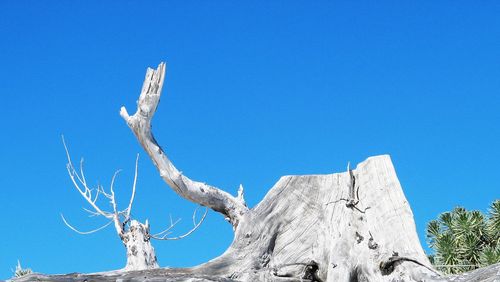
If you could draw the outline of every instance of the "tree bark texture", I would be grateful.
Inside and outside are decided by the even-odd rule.
[[[151,131],[151,121],[157,109],[159,102],[166,70],[166,65],[162,62],[156,70],[148,68],[145,79],[137,105],[136,113],[132,116],[129,115],[125,107],[121,107],[120,114],[127,123],[141,145],[151,158],[165,182],[180,196],[190,201],[207,207],[221,214],[236,228],[242,215],[248,211],[248,209],[243,198],[238,197],[234,197],[228,193],[215,187],[208,185],[202,182],[194,181],[182,174],[173,164],[169,159],[154,137]]]
[[[259,281],[311,281],[334,282],[390,281],[496,281],[500,273],[500,264],[457,276],[443,277],[432,266],[425,255],[418,238],[412,212],[404,194],[389,155],[370,157],[352,170],[348,168],[346,172],[323,175],[283,176],[256,207],[249,209],[246,205],[241,193],[237,198],[215,187],[192,180],[182,174],[171,162],[151,133],[151,120],[158,106],[165,73],[165,66],[162,62],[157,70],[148,69],[138,104],[137,112],[131,117],[123,107],[121,114],[170,187],[183,198],[210,208],[224,215],[233,226],[235,233],[233,242],[224,254],[204,264],[192,268],[172,269],[167,268],[128,272],[120,271],[92,274],[77,274],[49,276],[35,274],[17,280],[28,281],[39,279],[46,281]]]
[[[282,177],[259,204],[243,216],[231,247],[220,257],[196,268],[199,272],[248,281],[269,281],[281,278],[294,280],[307,279],[314,281],[418,281],[425,279],[438,278],[421,247],[416,231],[413,215],[402,190],[389,156],[385,155],[370,158],[363,162],[353,171],[327,175],[288,176]],[[355,197],[359,196],[356,206],[349,206],[351,175],[355,178]]]
[[[135,220],[131,220],[129,229],[121,235],[121,239],[125,246],[127,251],[127,261],[124,271],[133,270],[155,269],[159,267],[154,249],[151,243],[149,229],[149,224],[143,224]]]
[[[180,269],[163,268],[146,271],[127,272],[119,271],[96,274],[76,274],[57,276],[31,275],[18,281],[32,281],[38,279],[47,281],[112,281],[123,279],[130,281],[333,281],[337,282],[372,281],[497,281],[500,274],[500,264],[477,270],[466,274],[447,277],[437,274],[428,261],[418,239],[411,209],[404,195],[389,156],[384,155],[369,158],[352,170],[360,200],[355,207],[349,207],[344,199],[348,199],[352,173],[347,172],[324,175],[285,176],[280,179],[257,206],[247,212],[241,219],[231,246],[219,257],[197,267]]]

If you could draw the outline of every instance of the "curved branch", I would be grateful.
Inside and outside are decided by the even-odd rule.
[[[196,209],[193,214],[193,222],[194,226],[191,230],[184,234],[176,237],[167,237],[170,233],[171,232],[167,232],[174,227],[180,220],[178,220],[170,226],[170,227],[163,231],[154,235],[151,235],[151,239],[152,238],[159,240],[177,240],[182,239],[188,236],[193,233],[196,229],[198,229],[204,220],[208,212],[208,207],[202,217],[198,223],[197,224],[195,220],[196,216]],[[160,235],[160,234],[164,234],[165,235]]]
[[[379,267],[381,271],[382,275],[387,275],[393,272],[397,262],[400,262],[404,261],[411,262],[426,268],[427,269],[441,277],[441,273],[440,273],[428,266],[414,259],[406,257],[404,257],[398,256],[396,252],[395,254],[385,261],[381,262]]]
[[[75,187],[81,195],[91,206],[96,212],[87,209],[83,209],[88,212],[93,216],[102,216],[113,221],[115,226],[116,232],[121,236],[124,230],[120,221],[120,216],[124,213],[118,211],[114,191],[114,184],[116,177],[121,170],[116,171],[112,178],[110,188],[111,194],[106,193],[102,187],[99,184],[95,190],[88,187],[85,176],[83,166],[83,157],[80,162],[80,176],[77,172],[72,162],[68,148],[65,141],[64,136],[62,136],[62,140],[68,161],[67,166],[67,170],[70,178]],[[113,212],[104,211],[98,206],[97,201],[99,197],[99,194],[103,194],[108,199],[109,199],[113,209]],[[77,230],[66,222],[63,216],[63,220],[66,225],[76,232],[82,234],[89,234],[102,229],[100,228],[90,232],[82,232]],[[134,183],[131,201],[129,207],[130,209],[134,197],[137,175],[137,159],[136,161],[136,174],[134,178]],[[93,195],[93,191],[95,191],[95,196]],[[128,212],[126,216],[130,216]]]
[[[162,231],[155,234],[152,234],[151,237],[157,239],[161,239],[161,238],[166,236],[172,233],[173,232],[168,232],[172,229],[179,223],[181,219],[178,219],[174,222],[173,223],[171,218],[171,222],[170,226],[166,229]]]
[[[87,185],[84,175],[82,173],[82,177],[79,176],[75,169],[71,160],[70,154],[64,139],[64,136],[62,136],[62,140],[66,153],[68,161],[67,166],[67,170],[70,178],[75,187],[81,195],[94,209],[97,213],[111,220],[113,216],[108,212],[104,211],[97,206],[96,201],[98,196],[96,196],[93,201],[92,196],[92,191]],[[83,171],[83,158],[80,164],[81,165],[80,170]],[[82,184],[84,189],[83,190],[77,182],[77,179]],[[99,189],[96,193],[99,194]]]
[[[125,220],[129,220],[130,218],[131,210],[135,195],[137,180],[138,170],[138,166],[139,154],[137,154],[135,168],[134,178],[132,192],[129,204],[126,210],[126,216]]]
[[[159,171],[161,176],[168,185],[178,194],[182,197],[190,201],[209,208],[224,215],[227,220],[233,225],[233,229],[236,229],[240,219],[248,210],[244,202],[226,192],[214,187],[201,182],[194,181],[184,175],[176,168],[156,141],[151,131],[151,120],[156,111],[159,102],[165,74],[165,63],[160,63],[156,71],[148,67],[145,79],[139,99],[136,113],[132,116],[129,115],[125,107],[121,107],[120,114],[133,132],[141,145],[150,157]]]
[[[118,214],[116,201],[115,198],[114,188],[114,184],[116,177],[121,171],[122,170],[116,170],[114,174],[111,181],[110,187],[111,197],[110,202],[112,206],[113,210],[113,212],[116,216]]]
[[[119,215],[120,216],[118,209],[117,211],[117,206],[115,198],[114,188],[114,184],[116,177],[121,171],[122,170],[117,170],[114,174],[111,181],[110,187],[111,195],[110,202],[113,208],[113,221],[117,232],[120,236],[124,232],[122,223],[120,221]]]
[[[110,224],[114,222],[111,220],[106,224],[105,225],[93,230],[89,231],[80,231],[78,230],[67,222],[67,221],[64,217],[62,213],[61,212],[61,217],[66,226],[70,228],[72,230],[79,234],[85,235],[89,234],[94,233],[103,229],[110,225]]]

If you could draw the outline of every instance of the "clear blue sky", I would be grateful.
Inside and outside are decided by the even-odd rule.
[[[24,265],[45,273],[90,272],[121,268],[125,262],[125,250],[112,228],[87,236],[79,235],[66,228],[58,215],[62,212],[77,227],[89,230],[103,223],[103,219],[87,218],[81,208],[86,205],[71,184],[65,169],[66,160],[60,137],[64,133],[74,159],[85,157],[87,178],[108,185],[115,169],[124,169],[116,188],[121,205],[127,205],[136,153],[141,153],[137,196],[133,213],[140,221],[149,218],[153,231],[167,226],[169,214],[184,219],[177,232],[187,231],[194,205],[178,197],[163,183],[155,169],[118,113],[123,104],[132,112],[141,87],[146,68],[167,60],[168,70],[164,95],[154,122],[155,135],[176,165],[190,177],[218,186],[234,194],[240,182],[245,186],[248,204],[256,205],[281,175],[343,172],[348,161],[357,163],[373,155],[390,154],[413,212],[423,245],[425,224],[439,214],[457,205],[484,210],[495,198],[499,198],[500,80],[500,1],[311,1],[247,1],[72,1],[0,1],[0,88],[2,108],[2,137],[0,141],[0,208],[2,219],[0,235],[0,278],[9,278],[18,258]],[[161,266],[192,266],[222,254],[232,240],[232,229],[218,214],[210,213],[204,225],[188,239],[172,242],[154,242]]]

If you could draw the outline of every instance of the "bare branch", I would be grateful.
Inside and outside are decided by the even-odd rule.
[[[166,237],[172,232],[169,232],[168,231],[172,229],[180,220],[181,219],[178,220],[168,228],[165,230],[161,232],[154,235],[150,235],[152,236],[150,237],[158,240],[178,240],[186,237],[193,233],[196,229],[198,229],[204,220],[208,212],[208,208],[205,209],[205,212],[202,217],[198,223],[196,223],[196,212],[198,208],[194,210],[193,217],[193,224],[194,224],[193,228],[186,233],[182,235],[175,237]],[[159,235],[162,234],[164,235]]]
[[[99,197],[99,194],[101,194],[99,190],[99,187],[97,187],[96,190],[96,194],[94,200],[91,202],[96,203]]]
[[[88,210],[90,209],[83,208],[82,209],[90,214],[89,217],[101,216],[100,215],[100,214],[94,211]]]
[[[62,136],[62,140],[68,161],[67,168],[69,176],[77,190],[81,195],[91,206],[96,212],[83,208],[92,216],[103,216],[113,221],[118,234],[122,234],[124,231],[124,225],[120,221],[120,216],[126,216],[125,222],[127,222],[130,215],[131,204],[132,204],[135,194],[137,175],[137,159],[136,162],[136,166],[131,201],[127,210],[123,211],[118,211],[114,190],[114,184],[117,176],[121,170],[116,171],[112,178],[110,188],[110,194],[106,193],[101,185],[98,184],[96,188],[92,189],[88,187],[83,168],[83,157],[80,162],[80,176],[75,169],[70,156],[69,151],[65,142],[64,136]],[[100,194],[109,199],[114,212],[104,211],[96,204]]]
[[[115,198],[114,188],[114,184],[116,177],[121,171],[122,170],[117,170],[114,174],[112,178],[110,187],[111,195],[110,202],[113,208],[113,219],[115,227],[116,230],[118,234],[122,234],[124,230],[123,231],[123,226],[120,221],[119,216],[120,214],[117,209],[117,206]]]
[[[138,103],[136,113],[132,116],[129,115],[125,107],[121,107],[120,114],[127,123],[144,149],[148,154],[159,171],[161,176],[174,191],[182,197],[190,201],[209,208],[224,215],[227,220],[236,228],[241,218],[249,209],[239,200],[228,193],[217,188],[201,182],[194,181],[183,175],[173,164],[166,155],[153,136],[151,129],[151,120],[156,111],[159,102],[165,74],[166,65],[161,62],[156,70],[148,68]]]
[[[97,188],[100,193],[104,195],[107,199],[111,200],[112,196],[104,191],[104,188],[100,185],[98,185]]]
[[[115,198],[114,188],[114,184],[116,177],[121,171],[122,170],[117,170],[114,174],[111,181],[110,187],[111,195],[110,202],[113,208],[113,212],[114,214],[118,214],[116,201]]]
[[[111,219],[112,217],[109,212],[106,212],[100,209],[92,198],[91,189],[87,185],[84,179],[83,174],[81,179],[76,171],[71,160],[70,154],[64,139],[64,136],[62,136],[62,140],[66,153],[67,158],[68,160],[67,169],[69,176],[77,190],[88,203],[93,207],[96,212],[105,217]],[[77,182],[76,178],[84,188],[83,190]],[[83,158],[82,161],[83,164]],[[80,169],[83,170],[83,168]]]
[[[96,229],[89,231],[80,231],[78,230],[67,222],[67,221],[64,217],[62,213],[60,214],[63,221],[66,225],[67,226],[74,231],[79,234],[85,235],[89,234],[94,233],[103,229],[110,225],[113,221],[110,220],[107,224]]]
[[[132,193],[128,207],[126,210],[126,219],[127,221],[130,217],[131,210],[135,195],[136,187],[138,172],[138,166],[139,154],[137,154],[135,168],[134,180],[133,185]]]
[[[86,184],[86,181],[83,168],[84,160],[84,158],[81,158],[80,163],[80,172],[82,179],[83,183]]]
[[[171,216],[170,218],[170,226],[166,229],[160,232],[153,235],[152,236],[153,238],[160,237],[170,234],[172,232],[169,232],[171,229],[177,225],[177,223],[181,221],[181,219],[178,219],[174,222],[173,223]]]

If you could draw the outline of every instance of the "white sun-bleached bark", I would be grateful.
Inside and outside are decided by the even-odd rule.
[[[167,237],[172,233],[171,231],[176,225],[180,220],[181,219],[179,219],[174,222],[170,219],[170,226],[168,227],[164,230],[158,233],[151,235],[151,238],[153,238],[157,240],[177,240],[182,239],[188,236],[193,233],[196,229],[198,229],[204,220],[208,212],[208,208],[206,208],[204,213],[201,219],[197,222],[196,221],[196,213],[197,209],[195,209],[195,210],[192,217],[193,223],[193,225],[192,229],[182,235],[181,235],[174,237]]]
[[[110,221],[104,225],[91,231],[81,231],[69,223],[65,217],[61,214],[62,221],[72,230],[83,235],[94,233],[105,228],[113,223],[119,237],[126,248],[127,258],[127,262],[124,270],[141,270],[158,268],[157,258],[153,247],[151,243],[151,239],[164,240],[177,240],[187,237],[200,227],[207,214],[207,209],[199,221],[196,220],[196,209],[193,214],[193,227],[183,235],[173,237],[169,237],[177,222],[171,222],[169,227],[165,230],[157,234],[151,234],[149,224],[147,220],[144,224],[131,218],[131,211],[135,197],[136,191],[138,171],[138,154],[136,159],[134,177],[131,194],[128,206],[123,210],[119,210],[115,194],[115,180],[121,170],[116,171],[112,177],[109,192],[108,194],[102,186],[98,185],[95,189],[90,188],[85,177],[83,166],[83,158],[80,164],[80,174],[74,167],[67,146],[63,137],[63,143],[65,148],[68,161],[67,167],[68,173],[74,186],[79,193],[89,204],[94,210],[84,209],[92,216],[102,216]],[[98,206],[98,200],[100,195],[106,198],[110,204],[113,211],[107,211]]]
[[[175,192],[182,197],[190,201],[209,208],[224,215],[227,220],[231,223],[235,230],[242,217],[248,210],[243,197],[243,191],[239,192],[240,197],[234,197],[228,193],[213,186],[200,182],[192,180],[180,172],[173,164],[159,145],[153,136],[151,129],[151,121],[155,113],[158,106],[165,76],[166,67],[165,63],[161,63],[156,70],[149,68],[147,70],[145,79],[139,99],[137,103],[137,109],[134,115],[130,116],[125,107],[121,107],[120,114],[133,132],[141,145],[150,157],[159,171],[160,175]]]
[[[165,75],[165,64],[161,63],[156,70],[148,68],[135,114],[131,116],[123,106],[120,113],[154,163],[163,178],[173,190],[186,199],[205,206],[223,214],[233,225],[235,232],[233,244],[224,255],[192,270],[197,273],[211,274],[240,279],[244,281],[271,281],[288,277],[305,278],[314,281],[382,281],[394,279],[399,276],[409,281],[436,276],[419,244],[410,210],[398,184],[389,157],[374,158],[352,171],[349,164],[346,173],[322,177],[311,176],[282,178],[259,205],[249,211],[245,203],[241,185],[237,197],[212,186],[192,180],[182,174],[169,159],[152,134],[151,122],[158,106]],[[386,229],[384,220],[393,221],[401,217],[400,224]],[[383,175],[384,179],[378,183],[372,179]]]
[[[412,212],[400,184],[390,158],[386,155],[371,157],[360,163],[353,170],[349,165],[346,172],[323,175],[295,175],[282,177],[270,190],[261,202],[250,210],[245,207],[242,187],[236,198],[216,188],[193,181],[181,175],[165,155],[150,132],[151,119],[157,107],[165,70],[161,63],[156,71],[148,70],[136,114],[130,118],[124,108],[121,113],[145,149],[150,155],[166,182],[183,197],[218,211],[225,215],[235,227],[234,241],[224,254],[201,265],[189,268],[161,268],[138,272],[111,272],[96,274],[80,274],[52,275],[34,274],[18,279],[22,281],[80,281],[84,280],[115,281],[249,281],[312,282],[413,281],[496,282],[500,271],[500,264],[494,265],[465,274],[445,277],[435,271],[425,255],[418,238]],[[175,224],[171,219],[170,227],[156,235],[165,237]],[[146,238],[138,236],[138,241]],[[92,211],[93,216],[100,213]]]
[[[72,230],[80,234],[84,235],[93,233],[103,229],[113,223],[116,231],[120,239],[126,248],[127,260],[124,270],[136,270],[153,269],[159,267],[154,249],[150,240],[149,227],[149,223],[143,224],[130,218],[131,210],[135,195],[138,169],[138,155],[136,159],[134,179],[131,196],[128,207],[123,210],[118,210],[115,194],[114,186],[116,178],[120,171],[116,171],[112,178],[110,186],[110,193],[105,192],[104,188],[99,185],[94,189],[90,188],[85,177],[83,166],[83,158],[80,164],[80,173],[79,175],[73,164],[66,144],[63,137],[63,143],[65,148],[68,161],[67,168],[69,176],[74,186],[79,193],[94,210],[83,209],[93,216],[102,216],[109,220],[105,225],[96,229],[89,231],[81,231],[70,224],[61,213],[62,221]],[[106,211],[99,207],[97,202],[100,195],[104,196],[110,203],[113,211]]]
[[[113,222],[117,233],[121,236],[123,229],[119,217],[119,211],[117,211],[113,188],[115,178],[118,172],[118,170],[114,175],[111,184],[111,194],[106,193],[103,188],[99,185],[94,189],[89,187],[86,180],[83,168],[83,158],[80,162],[80,175],[76,170],[71,159],[64,137],[62,139],[68,162],[66,167],[67,167],[68,174],[74,186],[79,193],[95,211],[85,210],[95,216],[102,216],[111,221],[102,227],[88,232],[81,232],[69,224],[62,214],[61,215],[65,224],[73,230],[81,234],[87,234],[95,232],[109,225],[109,223]],[[100,195],[102,195],[111,201],[113,208],[113,212],[105,211],[100,208],[97,204]],[[134,185],[133,189],[135,189]]]

